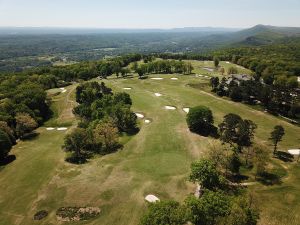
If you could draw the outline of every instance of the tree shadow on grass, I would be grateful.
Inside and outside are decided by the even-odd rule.
[[[30,132],[32,133],[25,134],[21,139],[21,140],[26,141],[34,140],[41,134],[37,132]]]
[[[237,183],[241,183],[247,181],[249,178],[250,177],[245,175],[239,174],[230,174],[225,177],[232,182]]]
[[[276,158],[284,162],[293,162],[294,158],[294,156],[286,152],[281,151],[277,151],[275,155]]]
[[[69,156],[64,160],[69,163],[78,165],[87,163],[88,161],[86,157],[84,156],[76,157],[78,156],[72,155],[70,156]]]
[[[0,160],[0,166],[4,166],[9,164],[16,160],[16,156],[14,155],[10,155],[8,156],[4,159]]]
[[[218,128],[215,126],[211,125],[206,127],[200,127],[202,128],[198,130],[192,129],[190,127],[190,131],[196,134],[206,137],[211,137],[217,139],[221,136],[218,133]]]
[[[130,129],[126,131],[126,134],[130,136],[136,135],[138,132],[139,134],[140,128],[136,127],[131,129]]]
[[[283,184],[282,183],[280,176],[277,175],[272,173],[264,172],[266,173],[261,174],[256,180],[261,183],[268,186],[275,185]]]

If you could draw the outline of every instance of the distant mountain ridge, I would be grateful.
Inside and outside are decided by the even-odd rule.
[[[186,33],[201,32],[210,34],[212,33],[216,33],[235,32],[243,29],[237,28],[213,27],[186,27],[182,28],[162,29],[130,29],[122,28],[124,29],[102,28],[64,28],[48,27],[50,28],[44,27],[0,27],[0,35],[29,35],[62,34],[70,35],[83,34],[104,34],[127,33],[181,33],[188,32]]]
[[[165,41],[168,37],[172,43],[174,39],[178,40],[178,36],[183,41],[185,33],[187,41],[191,40],[201,42],[205,47],[206,43],[210,46],[215,47],[236,45],[255,46],[271,44],[285,37],[300,37],[300,27],[279,27],[267,25],[261,25],[261,24],[247,29],[219,27],[188,27],[168,29],[114,29],[80,28],[69,28],[23,27],[0,27],[0,36],[15,35],[13,36],[24,35],[95,35],[118,34],[147,34],[149,33],[162,34],[161,39]]]
[[[238,44],[247,45],[260,45],[269,44],[273,43],[278,40],[287,37],[296,36],[300,36],[300,27],[280,27],[265,25],[256,25],[254,27],[240,31],[237,32],[232,35],[231,39]]]

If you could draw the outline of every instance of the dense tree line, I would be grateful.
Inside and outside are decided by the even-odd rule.
[[[289,77],[292,76],[299,76],[300,72],[300,63],[299,59],[300,55],[300,38],[292,38],[286,38],[280,41],[270,45],[261,46],[257,47],[251,47],[229,48],[221,50],[215,52],[214,55],[218,55],[222,60],[232,61],[232,62],[254,71],[258,76],[262,76],[265,70],[273,76],[278,76],[285,75]]]
[[[212,77],[210,83],[213,91],[220,96],[226,96],[230,97],[233,101],[240,102],[244,102],[251,105],[255,104],[259,104],[261,105],[270,112],[276,115],[280,114],[281,115],[294,119],[299,118],[300,114],[300,93],[298,89],[298,83],[296,77],[289,77],[282,75],[283,76],[278,76],[273,80],[270,81],[266,79],[262,80],[256,77],[256,79],[237,82],[234,80],[229,80],[225,78],[220,79],[217,77]]]
[[[149,74],[153,73],[158,74],[169,74],[176,73],[187,74],[191,74],[193,69],[191,63],[187,63],[183,61],[167,60],[158,60],[152,61],[150,57],[146,57],[146,63],[139,65],[133,65],[133,68],[139,75],[141,77],[145,74]],[[147,61],[151,60],[150,62]]]
[[[71,158],[77,162],[85,161],[86,157],[94,153],[102,154],[106,154],[116,150],[121,146],[118,142],[119,134],[122,132],[129,133],[133,133],[137,131],[137,117],[131,110],[132,102],[130,96],[126,93],[112,93],[111,89],[105,86],[103,82],[100,84],[96,82],[88,82],[78,86],[76,90],[76,101],[80,104],[72,110],[81,120],[79,126],[73,131],[65,137],[65,144],[64,146],[65,150],[70,151],[74,153]]]

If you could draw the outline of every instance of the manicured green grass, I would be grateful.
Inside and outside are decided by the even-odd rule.
[[[222,77],[223,76],[219,71],[219,69],[223,67],[225,70],[224,76],[228,75],[227,74],[228,69],[231,67],[235,67],[238,71],[238,73],[245,74],[251,74],[251,71],[245,68],[235,64],[230,63],[232,62],[220,61],[218,70],[215,68],[214,63],[213,61],[201,61],[191,60],[187,60],[185,61],[191,62],[194,68],[194,70],[193,72],[197,74],[211,76],[218,76]],[[204,68],[207,68],[214,69],[214,71],[210,71]]]
[[[75,100],[75,93],[74,91],[77,85],[75,84],[65,88],[66,92],[62,93],[60,89],[52,89],[47,91],[48,97],[52,98],[51,99],[51,109],[53,113],[51,119],[47,121],[44,125],[44,126],[51,127],[67,127],[72,125],[74,121],[74,116],[72,112],[72,108],[76,105]]]
[[[218,98],[207,92],[187,86],[191,83],[205,82],[202,78],[182,75],[150,75],[148,79],[140,80],[135,77],[131,79],[115,78],[108,79],[105,83],[116,91],[125,91],[131,95],[133,102],[133,110],[144,114],[146,118],[151,120],[151,124],[146,124],[143,120],[139,119],[141,129],[138,134],[129,137],[125,136],[121,138],[124,148],[118,152],[101,157],[97,156],[85,165],[72,165],[64,161],[65,154],[61,149],[63,141],[64,132],[54,131],[46,131],[44,127],[39,129],[41,134],[37,139],[25,142],[20,142],[11,153],[16,155],[17,159],[0,171],[0,224],[33,224],[32,217],[36,211],[44,209],[49,211],[49,216],[38,224],[58,224],[54,213],[59,207],[68,206],[96,206],[102,209],[101,215],[93,220],[75,224],[113,224],[136,225],[147,206],[144,200],[146,194],[155,194],[161,199],[173,199],[181,201],[190,193],[194,192],[195,186],[187,181],[190,163],[200,157],[210,144],[217,140],[194,135],[189,132],[185,121],[186,114],[181,108],[205,105],[211,108],[214,114],[216,126],[226,113],[238,113],[244,118],[253,120],[258,126],[256,140],[267,143],[269,133],[276,124],[282,124],[286,130],[286,135],[280,146],[281,150],[297,147],[300,128],[289,124],[270,115],[255,110],[245,105]],[[298,174],[300,168],[292,164],[287,169],[289,176],[284,177],[284,184],[267,187],[259,184],[252,187],[259,196],[263,196],[265,200],[261,205],[269,206],[272,210],[263,209],[262,224],[287,224],[283,215],[287,218],[294,216],[294,211],[300,208],[299,202],[300,198],[296,188],[300,185]],[[64,100],[73,87],[69,87],[67,93],[55,97],[56,103],[57,115],[54,119],[60,118],[64,111],[69,110],[71,106],[68,102]],[[283,193],[288,196],[292,195],[289,205],[294,210],[286,211],[286,201],[280,198]],[[164,109],[166,105],[177,107],[174,111]],[[267,203],[276,200],[277,208],[273,210],[273,206]],[[273,216],[278,210],[283,210],[282,216]],[[163,77],[165,80],[151,80],[150,77]],[[156,92],[162,93],[161,97],[154,96]],[[170,77],[178,77],[180,80],[171,80]],[[124,87],[131,87],[133,90],[123,90]],[[69,117],[72,122],[74,117]],[[288,224],[296,225],[296,222]]]

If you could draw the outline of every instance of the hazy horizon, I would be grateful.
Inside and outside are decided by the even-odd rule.
[[[54,0],[50,1],[42,0],[29,0],[25,1],[17,0],[0,0],[0,27],[21,27],[44,28],[107,29],[165,29],[199,27],[238,28],[243,28],[252,27],[258,24],[262,24],[278,26],[300,27],[300,1],[296,0],[276,1],[267,0],[263,1],[255,0],[242,0],[238,1],[232,0],[218,0],[213,2],[205,1],[188,0],[184,1],[174,0],[170,0],[160,1],[156,0],[144,2],[136,0],[123,1],[119,0],[104,1],[88,0],[84,1],[80,0]]]

